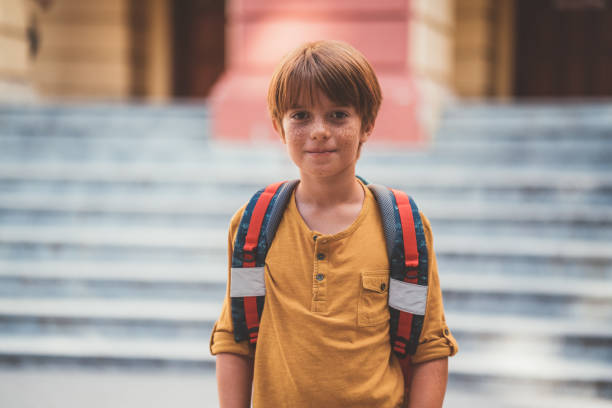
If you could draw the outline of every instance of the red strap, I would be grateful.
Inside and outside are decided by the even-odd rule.
[[[258,246],[258,242],[264,217],[271,201],[278,189],[284,182],[280,182],[270,185],[265,189],[257,200],[250,219],[247,234],[245,238],[243,267],[254,267],[256,264],[254,251]],[[254,345],[257,341],[260,318],[257,306],[257,297],[253,296],[246,296],[244,300],[245,321],[249,335],[249,342]]]
[[[399,212],[401,223],[404,243],[405,263],[406,267],[416,268],[419,264],[419,255],[417,247],[417,242],[411,204],[409,198],[404,192],[392,189],[391,190],[395,197]],[[417,283],[417,278],[412,279],[405,279],[405,281],[412,283]]]
[[[412,209],[409,197],[402,191],[391,189],[394,195],[397,204],[401,222],[404,245],[405,267],[416,268],[419,264],[419,256]],[[406,347],[411,337],[413,314],[400,311],[397,328],[396,339],[402,338],[406,341],[395,341],[393,348],[396,352],[406,357],[398,359],[404,376],[405,396],[405,400],[408,401],[411,386],[412,376],[412,367],[410,355],[406,355]],[[416,277],[411,278],[407,274],[404,280],[407,282],[416,284],[418,281]]]
[[[410,340],[412,326],[413,314],[405,312],[400,311],[399,314],[398,324],[396,336],[397,339],[404,338],[405,342],[394,341],[396,342],[393,346],[394,350],[402,355],[406,353],[405,349],[408,341]]]
[[[258,328],[259,324],[259,318],[256,300],[256,296],[249,296],[244,298],[244,302],[245,318],[249,334],[249,340],[251,344],[255,344],[257,340],[258,330],[250,330],[253,328]]]
[[[399,359],[399,363],[403,373],[404,377],[404,385],[405,387],[404,398],[405,404],[409,400],[410,394],[413,369],[410,356],[406,356],[405,358]]]
[[[279,182],[270,185],[264,190],[258,199],[249,222],[249,228],[245,239],[245,243],[243,247],[245,254],[250,255],[252,259],[245,259],[243,263],[243,267],[255,267],[255,259],[252,253],[258,247],[258,241],[264,217],[270,202],[278,189],[284,182]]]

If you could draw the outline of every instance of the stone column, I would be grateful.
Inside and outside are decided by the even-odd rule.
[[[35,99],[35,94],[32,89],[30,78],[30,43],[28,39],[28,5],[25,0],[1,0],[0,5],[0,101],[4,102],[29,101]]]
[[[424,139],[417,116],[420,101],[409,64],[411,48],[409,38],[411,16],[410,9],[410,0],[386,0],[377,2],[366,0],[227,0],[227,51],[226,72],[212,90],[210,100],[213,121],[213,135],[219,139],[260,141],[273,140],[278,136],[274,133],[267,111],[266,98],[268,84],[274,68],[282,56],[296,46],[306,41],[329,39],[346,41],[364,53],[376,71],[383,91],[383,102],[371,141],[415,142]]]

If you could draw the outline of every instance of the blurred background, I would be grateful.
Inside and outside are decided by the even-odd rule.
[[[612,407],[612,0],[336,0],[0,0],[0,407],[217,407],[214,360],[209,354],[208,339],[225,293],[227,226],[232,213],[262,185],[298,175],[273,132],[265,109],[266,88],[276,61],[293,47],[307,40],[340,39],[355,45],[372,62],[383,88],[384,100],[376,128],[357,167],[364,178],[408,191],[432,221],[447,320],[460,345],[460,353],[450,360],[450,377],[445,407]]]

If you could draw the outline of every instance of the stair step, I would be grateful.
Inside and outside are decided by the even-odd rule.
[[[5,226],[0,232],[0,245],[24,245],[86,247],[100,247],[147,248],[191,250],[226,251],[227,242],[227,231],[223,229],[183,228],[123,227],[106,227],[102,226],[92,227],[61,227],[47,226],[34,228],[27,226]],[[544,257],[554,259],[587,259],[595,261],[608,262],[612,261],[612,254],[609,241],[601,241],[570,239],[542,239],[530,237],[513,237],[507,236],[485,237],[436,235],[436,252],[443,254],[490,256],[507,256]]]
[[[456,119],[444,121],[436,131],[436,137],[442,140],[446,140],[454,138],[468,140],[478,140],[494,138],[500,140],[528,141],[534,138],[551,142],[579,140],[592,140],[605,142],[610,140],[610,122],[606,119],[588,122],[570,122],[562,120],[554,124],[548,123],[548,121],[530,122],[514,119],[496,119],[491,118],[486,120],[466,119]]]
[[[86,298],[63,298],[59,299],[29,298],[0,298],[0,315],[7,317],[19,317],[53,319],[88,319],[161,321],[210,323],[216,321],[221,309],[221,302],[148,299]],[[491,315],[472,313],[446,312],[447,320],[454,331],[476,334],[493,334],[501,336],[520,337],[573,337],[612,340],[612,327],[600,321],[584,319],[580,321],[562,316],[557,318],[513,315]]]
[[[227,265],[208,263],[204,264],[194,263],[182,263],[178,262],[169,264],[151,263],[144,261],[133,263],[106,261],[108,262],[76,261],[14,261],[0,260],[0,278],[18,278],[32,280],[38,279],[47,280],[85,280],[122,282],[208,284],[225,285],[227,278]]]
[[[541,239],[529,237],[504,237],[500,236],[492,237],[452,236],[437,235],[435,239],[436,253],[451,255],[518,257],[541,257],[559,260],[584,260],[588,259],[593,261],[608,262],[612,259],[609,241],[600,241],[569,239]]]
[[[104,247],[134,247],[200,250],[204,249],[225,251],[227,247],[227,231],[223,228],[218,230],[198,228],[172,228],[122,227],[118,226],[110,227],[101,226],[95,227],[57,227],[49,226],[33,228],[26,226],[6,226],[0,232],[0,244],[19,244],[85,247],[99,246]]]
[[[0,211],[71,213],[107,213],[164,215],[187,214],[205,216],[210,214],[227,216],[231,216],[249,197],[245,194],[243,198],[233,195],[211,197],[207,195],[190,196],[184,195],[154,195],[150,194],[130,195],[111,194],[107,195],[93,195],[85,194],[69,196],[61,196],[29,192],[24,194],[2,197],[0,204]]]
[[[95,197],[104,202],[106,196],[113,197],[125,194],[125,202],[132,196],[149,196],[153,200],[163,196],[178,197],[200,196],[219,197],[221,201],[227,199],[237,203],[243,204],[259,189],[266,184],[232,183],[211,184],[207,183],[159,183],[155,181],[138,183],[134,182],[56,181],[23,180],[19,181],[2,180],[0,175],[0,202],[6,197],[18,197],[22,195],[39,194],[47,196],[54,194],[70,197]],[[385,184],[395,188],[403,188],[416,202],[420,209],[429,215],[428,207],[429,203],[445,202],[460,203],[457,208],[463,206],[464,201],[469,208],[470,203],[477,205],[514,203],[544,205],[550,206],[552,212],[555,207],[565,208],[575,205],[579,208],[585,207],[602,208],[612,208],[612,193],[604,189],[588,190],[557,190],[553,188],[532,189],[528,188],[509,188],[471,184],[460,187],[427,185],[411,186],[400,186],[387,183],[382,180],[375,180],[380,184]],[[267,181],[278,181],[282,177],[278,177]]]
[[[446,274],[453,274],[470,273],[479,274],[481,278],[489,275],[493,276],[500,275],[515,279],[528,280],[532,276],[546,277],[554,281],[568,279],[608,281],[612,281],[612,262],[599,261],[593,262],[587,259],[564,259],[560,261],[548,259],[544,257],[476,257],[471,254],[449,253],[441,253],[437,248],[437,234],[434,240],[440,276],[443,282]]]
[[[612,326],[597,320],[577,320],[572,318],[562,317],[553,318],[549,317],[544,317],[509,315],[489,315],[482,313],[468,313],[446,312],[446,320],[453,332],[514,337],[538,338],[545,337],[551,338],[556,337],[564,338],[568,337],[612,340]]]
[[[283,178],[279,171],[278,166],[266,168],[255,166],[249,170],[249,177],[245,179],[245,173],[236,169],[234,163],[226,164],[225,168],[214,167],[210,168],[202,164],[190,164],[172,165],[156,163],[137,164],[101,163],[89,163],[86,165],[60,162],[58,163],[42,163],[12,164],[0,163],[0,179],[17,181],[26,180],[51,181],[141,183],[149,182],[164,183],[210,183],[215,184],[228,183],[244,183],[250,186],[258,181],[258,185],[266,185],[266,178],[272,182],[277,178]]]
[[[116,367],[105,366],[96,361],[85,366],[76,366],[65,361],[57,362],[52,366],[45,364],[28,365],[22,363],[16,367],[8,363],[0,371],[0,406],[15,408],[37,407],[90,408],[134,408],[138,407],[163,408],[178,406],[182,408],[219,408],[215,371],[211,364],[200,367],[176,367],[159,364],[153,364],[143,367],[130,367],[123,364]]]
[[[605,299],[586,297],[560,296],[550,296],[537,294],[498,292],[484,292],[455,291],[451,288],[444,287],[443,291],[444,295],[444,304],[447,311],[457,313],[481,313],[494,314],[502,316],[511,316],[520,315],[547,318],[554,318],[568,317],[578,320],[588,317],[600,321],[604,324],[612,325],[612,311],[610,299]]]
[[[500,378],[534,380],[592,383],[602,383],[612,387],[612,365],[591,361],[570,360],[559,358],[552,358],[546,355],[542,356],[528,350],[500,350],[496,352],[490,352],[486,353],[477,351],[460,353],[450,361],[449,370],[450,374],[480,377],[496,377]]]
[[[195,115],[209,114],[206,103],[183,101],[174,101],[170,104],[158,104],[116,101],[110,102],[92,102],[80,101],[76,103],[65,101],[54,101],[49,103],[41,102],[34,104],[0,104],[0,117],[4,120],[17,120],[22,119],[28,123],[36,119],[51,119],[59,121],[73,118],[87,120],[89,116],[108,121],[112,119],[121,120],[134,120],[145,119],[144,124],[152,117],[157,118],[166,116],[189,117]]]
[[[201,134],[185,133],[178,134],[160,133],[146,134],[146,145],[141,138],[142,132],[129,138],[121,134],[92,133],[88,138],[80,135],[42,133],[23,136],[8,130],[0,134],[0,145],[16,150],[23,149],[35,152],[35,146],[44,151],[79,150],[87,152],[91,149],[93,154],[96,150],[107,151],[123,151],[140,145],[141,151],[132,151],[132,155],[139,156],[142,152],[155,151],[162,146],[178,151],[186,146],[199,145],[203,150],[195,153],[211,158],[225,159],[248,158],[259,161],[264,157],[282,160],[290,160],[280,140],[263,141],[258,143],[230,144],[208,139]],[[479,155],[488,152],[506,153],[520,151],[528,155],[535,154],[545,156],[554,156],[560,153],[569,155],[572,151],[579,156],[586,154],[597,155],[611,149],[612,139],[591,139],[587,138],[561,139],[556,144],[535,135],[526,136],[516,135],[521,144],[511,139],[491,137],[482,140],[470,138],[468,134],[458,138],[444,136],[433,138],[431,145],[409,146],[390,146],[372,139],[365,147],[359,159],[367,162],[385,159],[393,162],[408,158],[424,158],[436,159],[441,155],[452,152],[460,156]],[[517,161],[523,157],[515,157]]]
[[[111,262],[56,261],[52,262],[18,261],[19,262],[0,261],[0,279],[26,279],[31,286],[33,280],[52,280],[61,285],[61,281],[82,280],[101,282],[136,282],[144,284],[204,284],[215,285],[224,290],[227,274],[225,264],[200,264],[178,263],[165,264],[141,262],[137,263]],[[493,275],[489,272],[457,271],[447,268],[440,274],[444,290],[448,292],[477,293],[487,293],[525,295],[570,297],[606,301],[612,301],[612,284],[606,280],[571,277],[539,276],[514,274],[510,276],[499,274]]]
[[[585,313],[581,316],[571,317],[567,315],[555,317],[536,317],[532,315],[514,315],[510,316],[498,315],[480,316],[477,311],[464,314],[472,319],[468,321],[460,317],[461,313],[455,312],[448,316],[449,326],[458,342],[460,349],[460,353],[482,353],[486,354],[523,352],[527,354],[587,362],[591,361],[612,366],[612,335],[606,327],[610,327],[610,321],[596,320],[591,314]],[[581,323],[572,325],[576,322]]]
[[[14,317],[32,317],[50,319],[88,319],[166,321],[183,322],[214,322],[219,316],[221,309],[221,302],[214,303],[202,301],[184,301],[174,300],[170,301],[142,299],[76,298],[46,299],[18,298],[12,299],[0,298],[0,315]]]
[[[243,197],[233,194],[213,197],[209,195],[143,194],[120,195],[116,193],[101,195],[56,195],[32,192],[5,196],[1,194],[0,211],[71,213],[105,213],[163,215],[184,214],[206,216],[212,215],[230,217],[248,198],[247,191]],[[447,202],[427,200],[419,201],[420,208],[424,209],[429,218],[443,220],[484,222],[485,221],[557,223],[585,223],[603,226],[612,224],[612,206],[576,205],[562,205],[552,206],[546,203],[527,203],[521,205],[521,211],[516,211],[516,205],[511,203],[499,203],[462,201],[460,206],[449,206]]]
[[[523,276],[517,275],[512,276],[490,275],[483,271],[479,274],[472,271],[467,273],[444,271],[441,275],[442,286],[445,290],[457,292],[490,293],[505,294],[551,296],[557,296],[594,299],[599,300],[612,301],[612,282],[592,279],[564,278],[558,278],[547,276],[535,276],[531,274]]]
[[[0,337],[0,356],[21,357],[33,357],[87,359],[138,360],[159,360],[207,363],[212,364],[215,360],[210,353],[207,339],[150,340],[146,339],[112,339],[96,336],[83,336],[77,338],[68,336],[6,336]]]
[[[612,112],[612,104],[608,101],[589,101],[585,100],[579,101],[546,101],[542,100],[536,101],[523,100],[508,102],[493,100],[472,101],[460,100],[456,103],[451,103],[447,105],[444,111],[444,119],[449,119],[452,117],[459,117],[464,118],[471,117],[484,118],[491,117],[497,119],[501,117],[513,117],[520,120],[530,119],[534,117],[538,117],[556,119],[559,117],[572,117],[591,118],[594,116],[605,116]]]
[[[103,138],[47,137],[36,137],[0,136],[0,161],[9,164],[59,161],[85,165],[90,162],[108,162],[120,164],[147,163],[153,161],[167,164],[206,163],[210,165],[247,160],[251,163],[262,163],[268,161],[287,164],[289,160],[286,153],[277,149],[265,152],[260,148],[253,149],[249,155],[215,152],[208,147],[209,141],[199,135],[170,139],[163,135],[151,135],[145,144],[138,138],[129,138],[121,136]],[[565,170],[609,170],[612,165],[612,143],[599,140],[587,141],[581,140],[553,143],[529,138],[519,145],[510,140],[496,140],[482,139],[487,142],[478,142],[461,140],[443,140],[426,150],[418,151],[400,149],[392,154],[377,151],[376,146],[368,146],[359,162],[360,166],[409,163],[423,167],[433,166],[468,165],[475,162],[488,167],[500,165],[512,168],[523,166],[556,167],[562,162]]]
[[[208,126],[208,112],[205,106],[200,104],[191,104],[159,106],[127,104],[107,105],[94,104],[68,105],[60,106],[0,106],[0,126],[6,134],[26,137],[44,135],[51,137],[57,135],[93,138],[121,135],[131,138],[147,138],[152,135],[172,138],[179,129],[182,138],[190,134],[207,138],[209,133]]]
[[[0,163],[0,179],[6,181],[36,180],[43,181],[126,183],[199,183],[251,185],[261,187],[279,179],[297,177],[295,168],[283,165],[271,166],[254,166],[248,170],[249,177],[245,177],[244,169],[239,171],[233,162],[223,167],[216,166],[212,169],[200,164],[170,165],[157,163],[145,164],[89,163],[85,166],[78,164],[56,163],[32,163],[20,165]],[[360,166],[359,174],[367,175],[369,181],[394,186],[435,186],[440,188],[457,187],[472,185],[484,188],[520,188],[589,191],[601,189],[612,190],[612,177],[607,171],[564,171],[560,169],[523,168],[517,169],[495,167],[490,169],[480,167],[471,169],[461,166],[436,167],[436,171],[419,167],[411,168],[407,164],[400,168],[373,166],[370,170]]]
[[[47,163],[62,163],[85,166],[89,163],[112,163],[120,165],[149,164],[153,162],[180,165],[187,163],[212,166],[223,166],[227,163],[236,163],[247,160],[251,165],[276,163],[289,165],[290,160],[286,153],[277,147],[265,150],[260,146],[253,148],[249,154],[239,151],[233,152],[221,152],[209,146],[213,143],[199,134],[188,133],[171,139],[165,134],[149,134],[145,142],[139,138],[119,135],[98,138],[90,137],[62,137],[45,135],[26,137],[0,135],[0,161],[10,164],[23,164],[40,162]]]
[[[590,103],[586,102],[574,103],[532,103],[528,102],[510,103],[497,103],[493,101],[488,101],[484,103],[472,103],[463,101],[459,104],[447,106],[443,113],[442,122],[447,123],[455,121],[485,121],[491,123],[499,123],[504,120],[512,121],[518,124],[539,124],[549,126],[560,124],[572,125],[578,123],[596,123],[612,123],[612,103],[604,102]]]
[[[207,342],[200,340],[150,340],[142,339],[134,340],[112,339],[95,336],[83,336],[78,338],[62,336],[31,337],[27,336],[5,336],[0,339],[0,355],[7,355],[25,357],[29,356],[83,358],[103,358],[137,360],[141,359],[195,361],[204,363],[214,361],[214,357],[210,356]],[[450,374],[455,376],[486,377],[556,382],[602,383],[609,387],[612,383],[612,366],[595,362],[554,358],[528,353],[498,353],[464,352],[451,359],[449,369]]]
[[[205,228],[222,229],[228,226],[230,219],[230,215],[209,213],[204,215],[190,214],[169,214],[165,215],[128,213],[38,213],[11,211],[4,212],[0,211],[0,222],[4,225],[22,227],[36,225],[40,227],[76,227],[80,226],[97,227],[120,226],[124,227],[189,228]],[[436,236],[463,236],[467,235],[496,237],[497,236],[534,237],[542,239],[583,239],[597,241],[612,241],[612,229],[604,223],[600,225],[585,222],[565,223],[496,221],[490,220],[474,221],[467,219],[445,219],[432,216],[428,213],[428,217],[433,226]]]
[[[446,394],[444,406],[446,408],[464,407],[477,408],[488,408],[492,407],[501,408],[574,408],[578,407],[599,408],[612,408],[612,400],[608,399],[600,398],[596,396],[573,396],[562,393],[553,394],[553,392],[547,393],[531,391],[527,393],[522,390],[518,391],[516,386],[510,386],[501,391],[498,389],[491,391],[482,387],[477,391],[470,389],[453,388],[451,383],[449,383],[449,388]]]

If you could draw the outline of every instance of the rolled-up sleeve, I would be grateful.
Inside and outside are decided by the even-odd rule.
[[[447,357],[455,355],[458,351],[458,345],[446,323],[445,319],[440,282],[437,269],[437,264],[433,246],[433,237],[430,224],[427,218],[421,213],[428,250],[428,290],[427,303],[424,322],[418,346],[415,354],[412,358],[412,363],[421,363],[439,358]]]
[[[220,353],[229,353],[248,356],[253,356],[253,351],[247,340],[239,342],[235,341],[231,316],[231,301],[229,296],[231,281],[231,262],[234,238],[244,209],[244,205],[232,218],[228,234],[228,238],[227,289],[220,316],[213,328],[210,339],[210,351],[212,355],[216,355]]]

